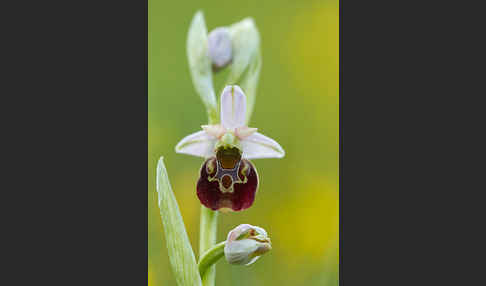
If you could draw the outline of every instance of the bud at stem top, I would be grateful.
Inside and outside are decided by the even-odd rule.
[[[213,71],[217,71],[226,66],[232,61],[233,54],[232,49],[232,45],[230,33],[228,28],[224,27],[220,27],[211,31],[208,36],[208,48],[209,56],[212,62]]]

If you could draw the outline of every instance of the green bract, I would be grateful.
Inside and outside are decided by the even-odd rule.
[[[235,84],[239,84],[246,93],[247,99],[246,123],[248,123],[252,113],[255,101],[257,87],[259,75],[261,68],[260,37],[259,33],[252,18],[246,18],[241,21],[230,26],[229,29],[233,44],[233,62],[230,74],[226,83],[228,85]]]
[[[194,254],[189,241],[178,205],[172,190],[170,184],[165,166],[163,162],[163,156],[158,161],[157,170],[156,187],[158,194],[158,200],[162,222],[164,227],[166,240],[170,263],[178,285],[181,286],[195,286],[202,285]]]
[[[211,60],[208,54],[208,39],[207,30],[202,12],[198,11],[195,15],[191,23],[188,34],[187,43],[187,53],[191,75],[192,77],[193,83],[197,92],[201,98],[207,110],[208,116],[211,120],[216,120],[218,115],[217,112],[217,103],[212,80],[212,67]]]

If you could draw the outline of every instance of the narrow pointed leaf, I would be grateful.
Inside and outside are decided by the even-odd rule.
[[[212,67],[211,60],[208,53],[208,35],[203,13],[199,10],[193,18],[189,29],[187,41],[187,55],[191,74],[194,86],[197,92],[201,98],[207,110],[209,117],[214,121],[217,117],[217,104],[212,79]]]
[[[177,286],[195,286],[202,285],[194,254],[189,241],[178,205],[172,190],[170,184],[165,166],[163,162],[163,157],[160,157],[157,167],[157,172],[156,187],[158,194],[158,200],[166,241],[170,263],[177,282]]]
[[[233,62],[229,76],[227,81],[227,85],[232,84],[237,84],[240,82],[240,78],[246,70],[250,63],[251,58],[255,55],[260,44],[260,38],[259,33],[252,18],[246,18],[241,21],[230,26],[229,28],[233,44]]]
[[[258,82],[262,64],[261,53],[259,49],[258,50],[251,60],[248,71],[245,76],[241,82],[241,86],[246,93],[247,103],[246,114],[246,118],[245,125],[248,125],[254,108],[257,90]]]

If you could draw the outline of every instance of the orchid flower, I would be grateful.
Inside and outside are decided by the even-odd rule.
[[[197,185],[197,194],[202,204],[213,210],[229,210],[238,211],[251,207],[258,187],[258,175],[255,168],[249,159],[268,158],[281,158],[286,154],[281,146],[274,140],[262,134],[257,132],[257,128],[251,128],[246,125],[246,96],[238,85],[230,85],[225,87],[221,95],[220,124],[208,125],[201,126],[203,130],[184,137],[176,146],[176,152],[206,158],[200,172],[200,178]]]

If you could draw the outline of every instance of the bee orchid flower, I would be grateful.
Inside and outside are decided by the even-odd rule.
[[[258,175],[254,166],[248,159],[269,158],[281,158],[286,154],[281,146],[274,140],[262,134],[257,132],[257,128],[251,128],[246,125],[246,96],[238,85],[230,85],[225,87],[221,95],[220,124],[208,125],[201,126],[202,130],[185,137],[176,146],[176,152],[206,158],[201,168],[200,175],[197,185],[197,195],[203,205],[213,210],[228,210],[239,211],[250,207],[253,203],[258,186]]]

